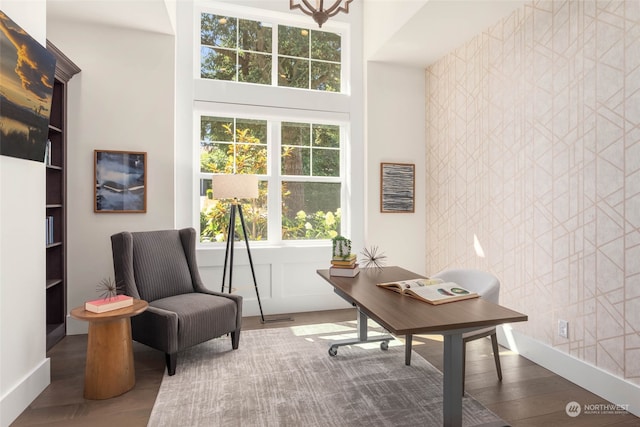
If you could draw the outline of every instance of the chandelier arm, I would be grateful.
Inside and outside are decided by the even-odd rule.
[[[294,0],[290,0],[290,10],[298,9],[302,11],[305,14],[309,16],[313,16],[313,11],[316,9],[307,1],[309,0],[301,0],[308,9],[308,10],[304,8],[301,4],[294,4]]]
[[[354,0],[346,0],[344,6],[339,7],[342,2],[341,0],[336,0],[336,2],[330,7],[324,11],[328,16],[328,17],[332,17],[339,13],[339,12],[343,12],[348,13],[349,11],[349,4]]]
[[[349,13],[349,5],[353,0],[330,0],[334,2],[329,8],[324,9],[325,0],[316,0],[317,8],[311,4],[309,0],[290,0],[290,10],[298,9],[308,16],[312,16],[321,29],[323,23],[326,22],[329,17],[332,17],[341,12]],[[344,1],[344,5],[342,5],[343,1]]]

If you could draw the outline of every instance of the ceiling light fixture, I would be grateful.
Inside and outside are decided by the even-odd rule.
[[[328,19],[330,17],[334,16],[340,12],[349,13],[349,4],[354,0],[326,0],[315,0],[315,8],[309,0],[290,0],[290,10],[299,9],[304,13],[312,17],[318,24],[320,28]],[[331,6],[325,8],[325,3],[330,3]]]

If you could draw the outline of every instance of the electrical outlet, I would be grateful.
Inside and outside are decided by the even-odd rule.
[[[568,338],[568,321],[560,319],[559,321],[558,319],[558,334],[559,336],[564,338]]]

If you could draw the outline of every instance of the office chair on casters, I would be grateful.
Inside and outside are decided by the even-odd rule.
[[[242,321],[242,296],[212,291],[204,286],[198,270],[195,251],[196,232],[192,227],[179,230],[166,230],[142,232],[122,232],[111,236],[113,259],[116,283],[123,288],[124,293],[138,299],[146,300],[149,304],[147,310],[131,319],[132,336],[134,340],[164,352],[169,376],[175,374],[178,352],[190,347],[227,334],[231,335],[231,343],[234,350],[238,348]]]
[[[454,282],[469,290],[477,293],[483,298],[493,303],[498,304],[499,300],[499,294],[500,282],[495,276],[487,272],[473,269],[452,269],[439,272],[432,277],[439,278],[447,282]],[[463,334],[463,368],[462,375],[463,381],[462,390],[464,395],[465,362],[466,354],[466,343],[484,337],[490,336],[492,344],[494,359],[499,380],[502,381],[502,375],[496,331],[496,326],[477,330]]]

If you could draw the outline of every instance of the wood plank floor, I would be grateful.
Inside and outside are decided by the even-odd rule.
[[[467,347],[466,378],[466,391],[487,407],[513,426],[640,426],[640,419],[629,414],[605,415],[581,415],[573,419],[566,414],[565,407],[568,402],[574,401],[583,404],[600,404],[608,402],[520,356],[501,348],[501,360],[503,372],[503,382],[497,380],[490,342],[485,339],[469,343]],[[99,401],[90,401],[83,398],[84,365],[87,340],[86,335],[75,335],[66,337],[47,354],[51,359],[51,383],[11,426],[58,426],[127,427],[146,426],[165,370],[164,354],[134,342],[134,354],[136,374],[136,387],[120,397]],[[295,320],[262,324],[257,317],[244,318],[242,326],[245,330],[351,320],[356,318],[355,309],[318,312],[297,313],[290,316]],[[439,369],[442,369],[442,341],[440,336],[414,336],[413,349]],[[178,358],[177,376],[180,369],[180,358]]]

